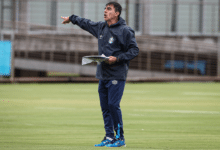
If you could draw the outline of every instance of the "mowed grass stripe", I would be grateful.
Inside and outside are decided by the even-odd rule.
[[[105,135],[98,93],[98,84],[0,84],[0,149],[7,149],[20,150],[27,149],[40,150],[56,149],[63,150],[70,149],[83,150],[96,149],[93,145],[99,143]],[[219,140],[220,142],[220,84],[216,83],[145,83],[141,84],[126,84],[125,90],[121,104],[121,108],[123,113],[124,128],[127,148],[113,148],[116,149],[132,149],[136,150],[149,149],[220,149]],[[99,149],[107,149],[104,147]]]

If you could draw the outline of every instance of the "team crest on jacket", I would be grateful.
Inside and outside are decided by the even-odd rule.
[[[115,85],[119,82],[117,80],[113,80],[112,83],[114,85]]]
[[[112,44],[114,40],[114,38],[112,36],[109,40],[109,43]]]

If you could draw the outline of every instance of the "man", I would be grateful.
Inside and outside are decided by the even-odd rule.
[[[120,16],[122,8],[120,4],[116,2],[110,2],[106,4],[104,12],[104,18],[105,22],[93,22],[87,19],[79,17],[75,15],[68,17],[60,17],[65,20],[61,23],[65,24],[71,22],[77,25],[83,29],[89,32],[97,38],[98,38],[98,51],[99,55],[103,54],[109,57],[108,61],[97,64],[97,71],[96,76],[99,80],[99,86],[98,90],[100,99],[100,103],[103,115],[104,125],[106,133],[105,137],[100,144],[94,145],[97,147],[107,146],[108,147],[116,147],[125,146],[125,143],[123,127],[122,115],[120,107],[120,103],[123,93],[129,65],[129,61],[138,55],[139,51],[134,34],[134,32],[130,27],[126,26],[125,20],[123,20]],[[116,133],[116,138],[114,135],[114,129]]]

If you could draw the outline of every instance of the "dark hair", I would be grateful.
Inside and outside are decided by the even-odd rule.
[[[110,2],[106,4],[106,6],[111,5],[113,5],[115,9],[115,12],[119,12],[119,16],[117,17],[120,17],[122,9],[122,7],[119,3],[115,2]]]

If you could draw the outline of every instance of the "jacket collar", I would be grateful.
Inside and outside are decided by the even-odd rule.
[[[119,18],[118,22],[109,26],[110,27],[114,27],[120,25],[126,25],[126,23],[124,19],[120,17]],[[107,26],[108,26],[107,22],[105,22]]]

